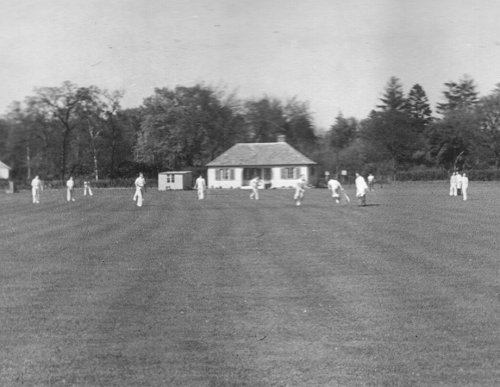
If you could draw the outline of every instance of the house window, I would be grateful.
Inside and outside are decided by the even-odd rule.
[[[281,179],[285,180],[288,179],[296,179],[299,177],[300,173],[300,169],[296,167],[283,167],[285,168],[281,168]]]
[[[173,174],[167,174],[166,177],[166,182],[169,183],[175,183],[175,175]]]
[[[229,180],[233,180],[235,179],[234,174],[234,169],[230,168],[221,168],[216,170],[216,175],[215,180],[220,181]]]

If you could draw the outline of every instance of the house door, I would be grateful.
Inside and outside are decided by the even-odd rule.
[[[257,176],[262,177],[260,168],[244,168],[243,171],[243,186],[247,186],[250,184],[250,180]]]
[[[255,176],[259,176],[262,180],[261,184],[263,188],[268,188],[271,186],[272,178],[272,168],[243,168],[243,186],[249,185],[251,178],[252,180]]]
[[[262,178],[264,184],[264,188],[270,188],[272,185],[272,169],[270,168],[263,168],[262,173],[263,171]]]

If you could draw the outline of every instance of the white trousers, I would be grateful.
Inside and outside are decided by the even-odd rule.
[[[300,189],[298,190],[296,190],[294,195],[294,199],[299,201],[303,199],[304,195],[304,190]]]
[[[84,196],[87,196],[88,193],[89,196],[93,196],[92,189],[91,191],[91,187],[88,186],[84,186]]]
[[[256,188],[252,188],[252,193],[250,195],[250,199],[252,199],[259,200],[259,196],[258,189]]]
[[[39,203],[40,201],[40,189],[38,188],[33,187],[32,190],[32,195],[33,203]]]
[[[143,195],[142,188],[138,187],[136,187],[136,190],[133,199],[135,201],[137,201],[137,206],[141,207],[143,203]]]
[[[198,189],[197,191],[198,199],[200,200],[204,199],[204,189]]]
[[[67,200],[68,202],[73,201],[74,201],[73,194],[73,189],[69,188],[67,188]]]

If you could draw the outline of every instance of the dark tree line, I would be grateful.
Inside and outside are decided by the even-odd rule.
[[[402,171],[436,168],[447,170],[458,168],[500,168],[500,87],[484,97],[479,97],[475,83],[471,78],[465,76],[457,81],[444,83],[443,101],[436,106],[437,117],[433,115],[426,93],[418,83],[405,94],[399,78],[391,77],[382,93],[379,104],[362,120],[338,115],[326,134],[317,132],[307,103],[294,98],[286,101],[267,96],[245,101],[203,85],[191,87],[159,88],[137,108],[123,109],[121,103],[123,92],[103,90],[95,86],[81,87],[66,81],[59,87],[39,87],[22,102],[14,102],[0,121],[0,159],[13,167],[14,179],[29,179],[37,173],[47,179],[66,179],[69,175],[91,177],[95,179],[129,177],[141,170],[153,174],[161,170],[202,170],[204,165],[238,142],[275,142],[278,135],[284,135],[290,144],[319,163],[323,169],[336,172],[342,169],[365,171],[387,175]]]
[[[457,82],[444,83],[443,102],[436,105],[438,115],[434,116],[425,91],[419,84],[415,84],[406,96],[399,78],[391,77],[380,99],[381,103],[364,120],[346,119],[340,114],[326,135],[323,150],[322,164],[329,170],[354,169],[386,175],[391,175],[401,171],[408,171],[438,169],[449,171],[456,169],[500,169],[500,88],[496,88],[490,95],[480,98],[477,91],[477,86],[471,78],[465,76]]]
[[[13,102],[8,113],[0,122],[0,141],[1,159],[13,167],[15,179],[29,179],[36,174],[41,175],[46,179],[66,179],[69,175],[102,178],[129,177],[141,170],[153,174],[161,170],[203,169],[204,165],[238,142],[276,141],[278,135],[285,134],[290,143],[303,152],[311,154],[317,148],[318,140],[307,104],[294,99],[284,102],[268,97],[257,100],[240,101],[233,95],[227,95],[200,84],[193,87],[157,88],[152,96],[145,98],[141,106],[133,109],[122,109],[120,105],[122,93],[102,90],[95,86],[80,87],[67,81],[60,87],[39,88],[22,102]]]

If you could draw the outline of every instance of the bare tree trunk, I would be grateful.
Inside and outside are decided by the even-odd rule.
[[[457,168],[457,164],[460,158],[464,152],[465,151],[461,151],[457,157],[455,159],[453,167],[453,170],[456,170]]]
[[[93,154],[94,166],[95,180],[98,181],[99,179],[98,164],[97,153],[94,145],[93,147]]]
[[[27,154],[26,158],[27,162],[27,179],[28,181],[31,180],[31,166],[30,149],[30,145],[29,140],[28,140],[26,148]]]
[[[71,131],[71,127],[70,126],[65,124],[65,129],[63,137],[62,157],[61,174],[61,180],[63,181],[65,180],[66,170],[66,166],[67,158],[69,143],[69,139]]]
[[[99,179],[98,159],[97,155],[97,151],[95,142],[100,133],[100,131],[94,132],[94,131],[91,125],[90,120],[88,120],[88,128],[91,144],[93,160],[95,180],[98,181]]]

